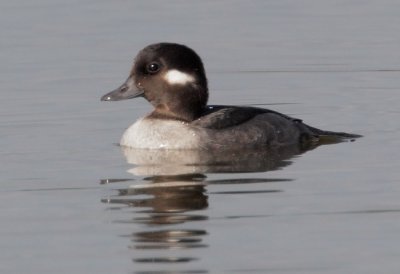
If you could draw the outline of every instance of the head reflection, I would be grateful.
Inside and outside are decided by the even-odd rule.
[[[209,217],[193,212],[202,210],[208,207],[208,197],[205,193],[204,175],[198,174],[190,174],[188,175],[162,175],[152,176],[145,178],[143,184],[131,185],[125,188],[118,189],[117,195],[106,200],[107,203],[114,204],[120,204],[137,209],[132,220],[127,221],[123,219],[121,222],[138,224],[140,226],[145,225],[144,230],[134,231],[130,236],[132,244],[128,245],[130,249],[140,251],[133,259],[135,264],[152,267],[152,273],[177,273],[164,270],[161,272],[153,270],[166,263],[169,265],[181,264],[185,264],[198,260],[197,256],[187,256],[187,252],[178,253],[178,250],[189,250],[193,249],[204,248],[208,246],[203,239],[207,234],[206,230],[197,227],[193,229],[179,227],[178,225],[198,221],[206,221]],[[183,273],[190,273],[190,271],[196,271],[192,273],[207,273],[203,270],[196,269],[194,270],[189,269]],[[167,251],[176,250],[173,254]],[[136,272],[137,273],[147,273],[146,271]],[[149,257],[144,255],[149,253]]]

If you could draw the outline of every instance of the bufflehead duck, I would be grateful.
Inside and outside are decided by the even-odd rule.
[[[207,105],[208,95],[207,79],[201,59],[193,50],[184,45],[172,43],[160,43],[150,45],[141,50],[136,57],[128,79],[120,87],[102,96],[101,101],[115,101],[143,97],[153,105],[155,109],[151,113],[135,122],[125,131],[120,142],[120,146],[148,149],[214,149],[223,148],[228,149],[266,147],[278,147],[308,143],[318,143],[321,138],[325,136],[339,139],[361,137],[359,135],[337,132],[325,131],[306,125],[302,121],[268,109],[244,106]]]

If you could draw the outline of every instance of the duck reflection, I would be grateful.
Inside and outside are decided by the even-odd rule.
[[[188,211],[205,209],[208,205],[207,196],[205,193],[204,182],[198,181],[198,175],[175,175],[173,176],[156,176],[144,179],[147,181],[151,180],[151,184],[132,185],[127,188],[122,189],[118,189],[118,193],[117,198],[108,199],[108,203],[119,203],[138,208],[146,208],[149,213],[165,214],[161,216],[168,216],[169,213],[182,213]],[[147,198],[135,198],[140,195],[145,195]],[[170,223],[166,221],[167,222],[161,224]]]
[[[206,177],[200,174],[187,174],[185,175],[161,175],[148,177],[144,179],[145,184],[141,184],[131,185],[125,188],[118,189],[117,195],[104,201],[111,204],[121,204],[138,209],[137,216],[130,220],[120,221],[126,223],[130,222],[142,225],[146,225],[146,229],[142,231],[134,232],[130,235],[132,243],[129,248],[134,250],[151,251],[150,256],[143,257],[141,252],[132,260],[136,263],[153,266],[153,270],[150,272],[140,271],[135,273],[178,273],[180,272],[158,271],[154,272],[154,265],[166,263],[172,264],[193,262],[198,258],[179,254],[171,254],[159,251],[166,250],[187,250],[207,247],[208,245],[203,243],[206,230],[198,228],[197,229],[177,227],[177,225],[191,222],[208,220],[207,216],[193,213],[204,209],[208,207],[208,197],[206,193],[204,180]],[[203,270],[188,270],[181,273],[191,273],[188,271],[197,271],[195,273],[207,273]],[[169,227],[161,229],[162,226]]]
[[[102,201],[111,204],[120,204],[126,207],[135,209],[135,216],[131,219],[117,221],[136,224],[136,228],[143,227],[129,235],[132,242],[129,248],[136,251],[133,261],[138,265],[151,267],[150,271],[142,270],[134,273],[205,273],[209,271],[191,265],[199,259],[194,250],[209,247],[206,241],[208,233],[204,227],[208,219],[207,214],[201,214],[208,206],[208,196],[205,187],[211,185],[267,183],[271,182],[292,181],[288,178],[237,178],[237,174],[234,178],[208,179],[205,174],[212,173],[238,173],[261,172],[280,169],[290,165],[294,157],[309,149],[295,147],[276,150],[203,151],[195,150],[150,150],[122,148],[123,153],[128,163],[134,166],[127,172],[143,178],[141,182],[133,184],[125,179],[107,179],[101,180],[101,184],[130,184],[117,189],[117,194]],[[218,191],[210,193],[229,195],[235,194],[268,193],[280,192],[280,189],[254,190],[248,191],[244,190],[234,191],[230,189],[226,191]],[[165,262],[169,265],[184,264],[187,268],[189,261],[191,268],[178,272],[174,266],[174,272],[166,269]],[[163,271],[155,271],[155,269],[162,266]]]
[[[261,149],[257,150],[253,149],[239,150],[219,150],[215,151],[203,150],[156,150],[136,149],[123,147],[122,150],[127,161],[135,166],[127,172],[138,176],[161,175],[188,174],[223,173],[235,173],[264,172],[279,169],[292,164],[291,158],[313,148],[303,148],[296,146],[276,149]]]

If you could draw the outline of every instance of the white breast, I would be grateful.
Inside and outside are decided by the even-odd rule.
[[[179,121],[142,118],[129,127],[124,133],[119,144],[122,146],[145,149],[195,149],[199,148],[200,141],[200,137],[198,133],[186,123]]]

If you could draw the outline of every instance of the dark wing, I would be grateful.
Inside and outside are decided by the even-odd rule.
[[[220,106],[207,106],[200,117],[192,122],[192,125],[206,128],[215,129],[222,129],[239,125],[251,119],[260,114],[272,113],[287,119],[296,123],[301,123],[301,119],[294,119],[290,117],[280,113],[271,110],[253,107],[239,106]]]
[[[255,107],[225,106],[207,106],[200,117],[190,123],[194,126],[217,130],[228,129],[220,132],[218,136],[222,138],[219,142],[223,143],[227,138],[226,134],[233,134],[236,126],[243,124],[239,131],[242,135],[245,130],[250,139],[257,135],[257,130],[265,130],[265,134],[266,142],[281,144],[292,144],[298,142],[306,146],[313,145],[317,143],[324,144],[341,142],[346,139],[351,139],[360,137],[360,135],[351,134],[342,132],[338,132],[326,131],[303,124],[302,120],[293,118],[275,111]],[[232,127],[234,131],[230,131]]]

